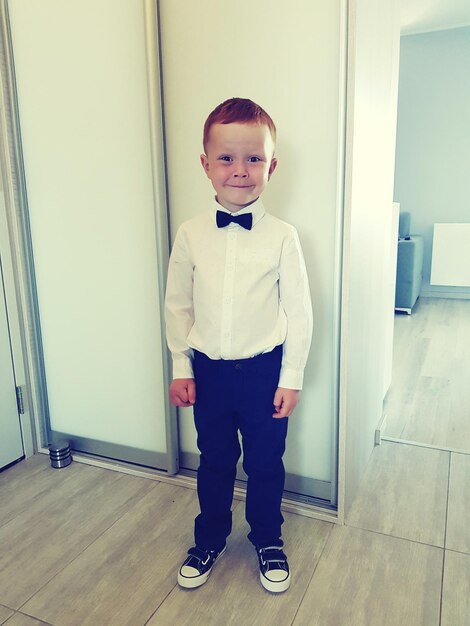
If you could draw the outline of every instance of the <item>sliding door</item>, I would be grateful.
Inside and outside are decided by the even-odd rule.
[[[9,13],[28,208],[24,218],[30,241],[30,263],[35,266],[31,297],[40,332],[38,366],[42,371],[42,418],[47,425],[44,446],[51,440],[65,436],[76,450],[175,472],[177,468],[174,429],[167,400],[168,364],[162,329],[162,295],[168,252],[168,235],[162,153],[157,30],[154,5],[133,0],[40,0],[11,0],[5,5]]]
[[[270,113],[278,127],[277,157],[279,165],[264,195],[266,209],[297,227],[306,258],[315,312],[315,330],[301,402],[290,421],[287,453],[285,457],[287,474],[286,489],[297,497],[316,500],[335,506],[336,496],[340,262],[341,258],[342,150],[344,139],[344,87],[345,3],[338,0],[301,0],[293,5],[265,0],[241,0],[235,4],[210,0],[160,0],[163,83],[171,232],[173,239],[181,222],[207,209],[214,192],[199,163],[199,156],[202,151],[202,128],[208,113],[220,102],[234,96],[247,97],[256,101]],[[181,466],[190,469],[197,468],[198,455],[191,409],[181,409],[179,415]]]

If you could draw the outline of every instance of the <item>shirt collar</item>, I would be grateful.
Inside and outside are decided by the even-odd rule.
[[[252,213],[253,217],[253,228],[260,220],[265,214],[265,209],[260,196],[256,201],[244,208],[239,211],[235,212],[229,211],[222,206],[217,201],[214,196],[214,199],[211,211],[214,223],[216,223],[216,212],[221,211],[236,216],[242,215],[248,213]]]

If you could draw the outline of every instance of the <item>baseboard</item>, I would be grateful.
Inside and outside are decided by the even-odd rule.
[[[420,298],[430,298],[449,299],[470,300],[470,292],[462,292],[439,290],[430,290],[425,289],[420,294]]]
[[[376,446],[381,445],[382,437],[382,433],[385,429],[387,414],[384,412],[376,428],[375,433],[375,444]]]

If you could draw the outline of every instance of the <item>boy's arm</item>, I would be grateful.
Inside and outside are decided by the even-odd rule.
[[[313,316],[309,285],[305,263],[296,229],[292,227],[291,233],[284,244],[281,256],[279,274],[279,282],[280,300],[287,317],[287,334],[283,349],[283,355],[278,392],[276,392],[279,407],[279,395],[287,402],[297,404],[299,393],[295,394],[289,392],[302,390],[304,370],[309,351],[312,336]]]
[[[193,274],[194,268],[189,255],[188,247],[185,240],[184,231],[180,228],[177,233],[170,257],[165,302],[165,316],[167,343],[172,355],[173,369],[173,382],[170,388],[170,397],[173,388],[177,387],[177,393],[183,401],[184,395],[183,385],[176,383],[176,379],[186,381],[186,389],[188,385],[188,380],[194,378],[192,364],[192,351],[187,342],[187,338],[194,323],[193,298]],[[184,402],[181,406],[186,406]]]

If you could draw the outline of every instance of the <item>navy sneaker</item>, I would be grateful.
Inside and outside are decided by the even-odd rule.
[[[219,550],[208,550],[200,548],[196,546],[188,550],[188,556],[183,563],[178,574],[178,583],[181,587],[188,588],[197,588],[206,582],[216,561],[226,552],[226,546]]]
[[[290,585],[290,573],[286,555],[284,553],[281,546],[273,546],[261,547],[257,546],[256,549],[259,561],[260,573],[260,581],[264,588],[271,592],[276,593],[286,591]]]

